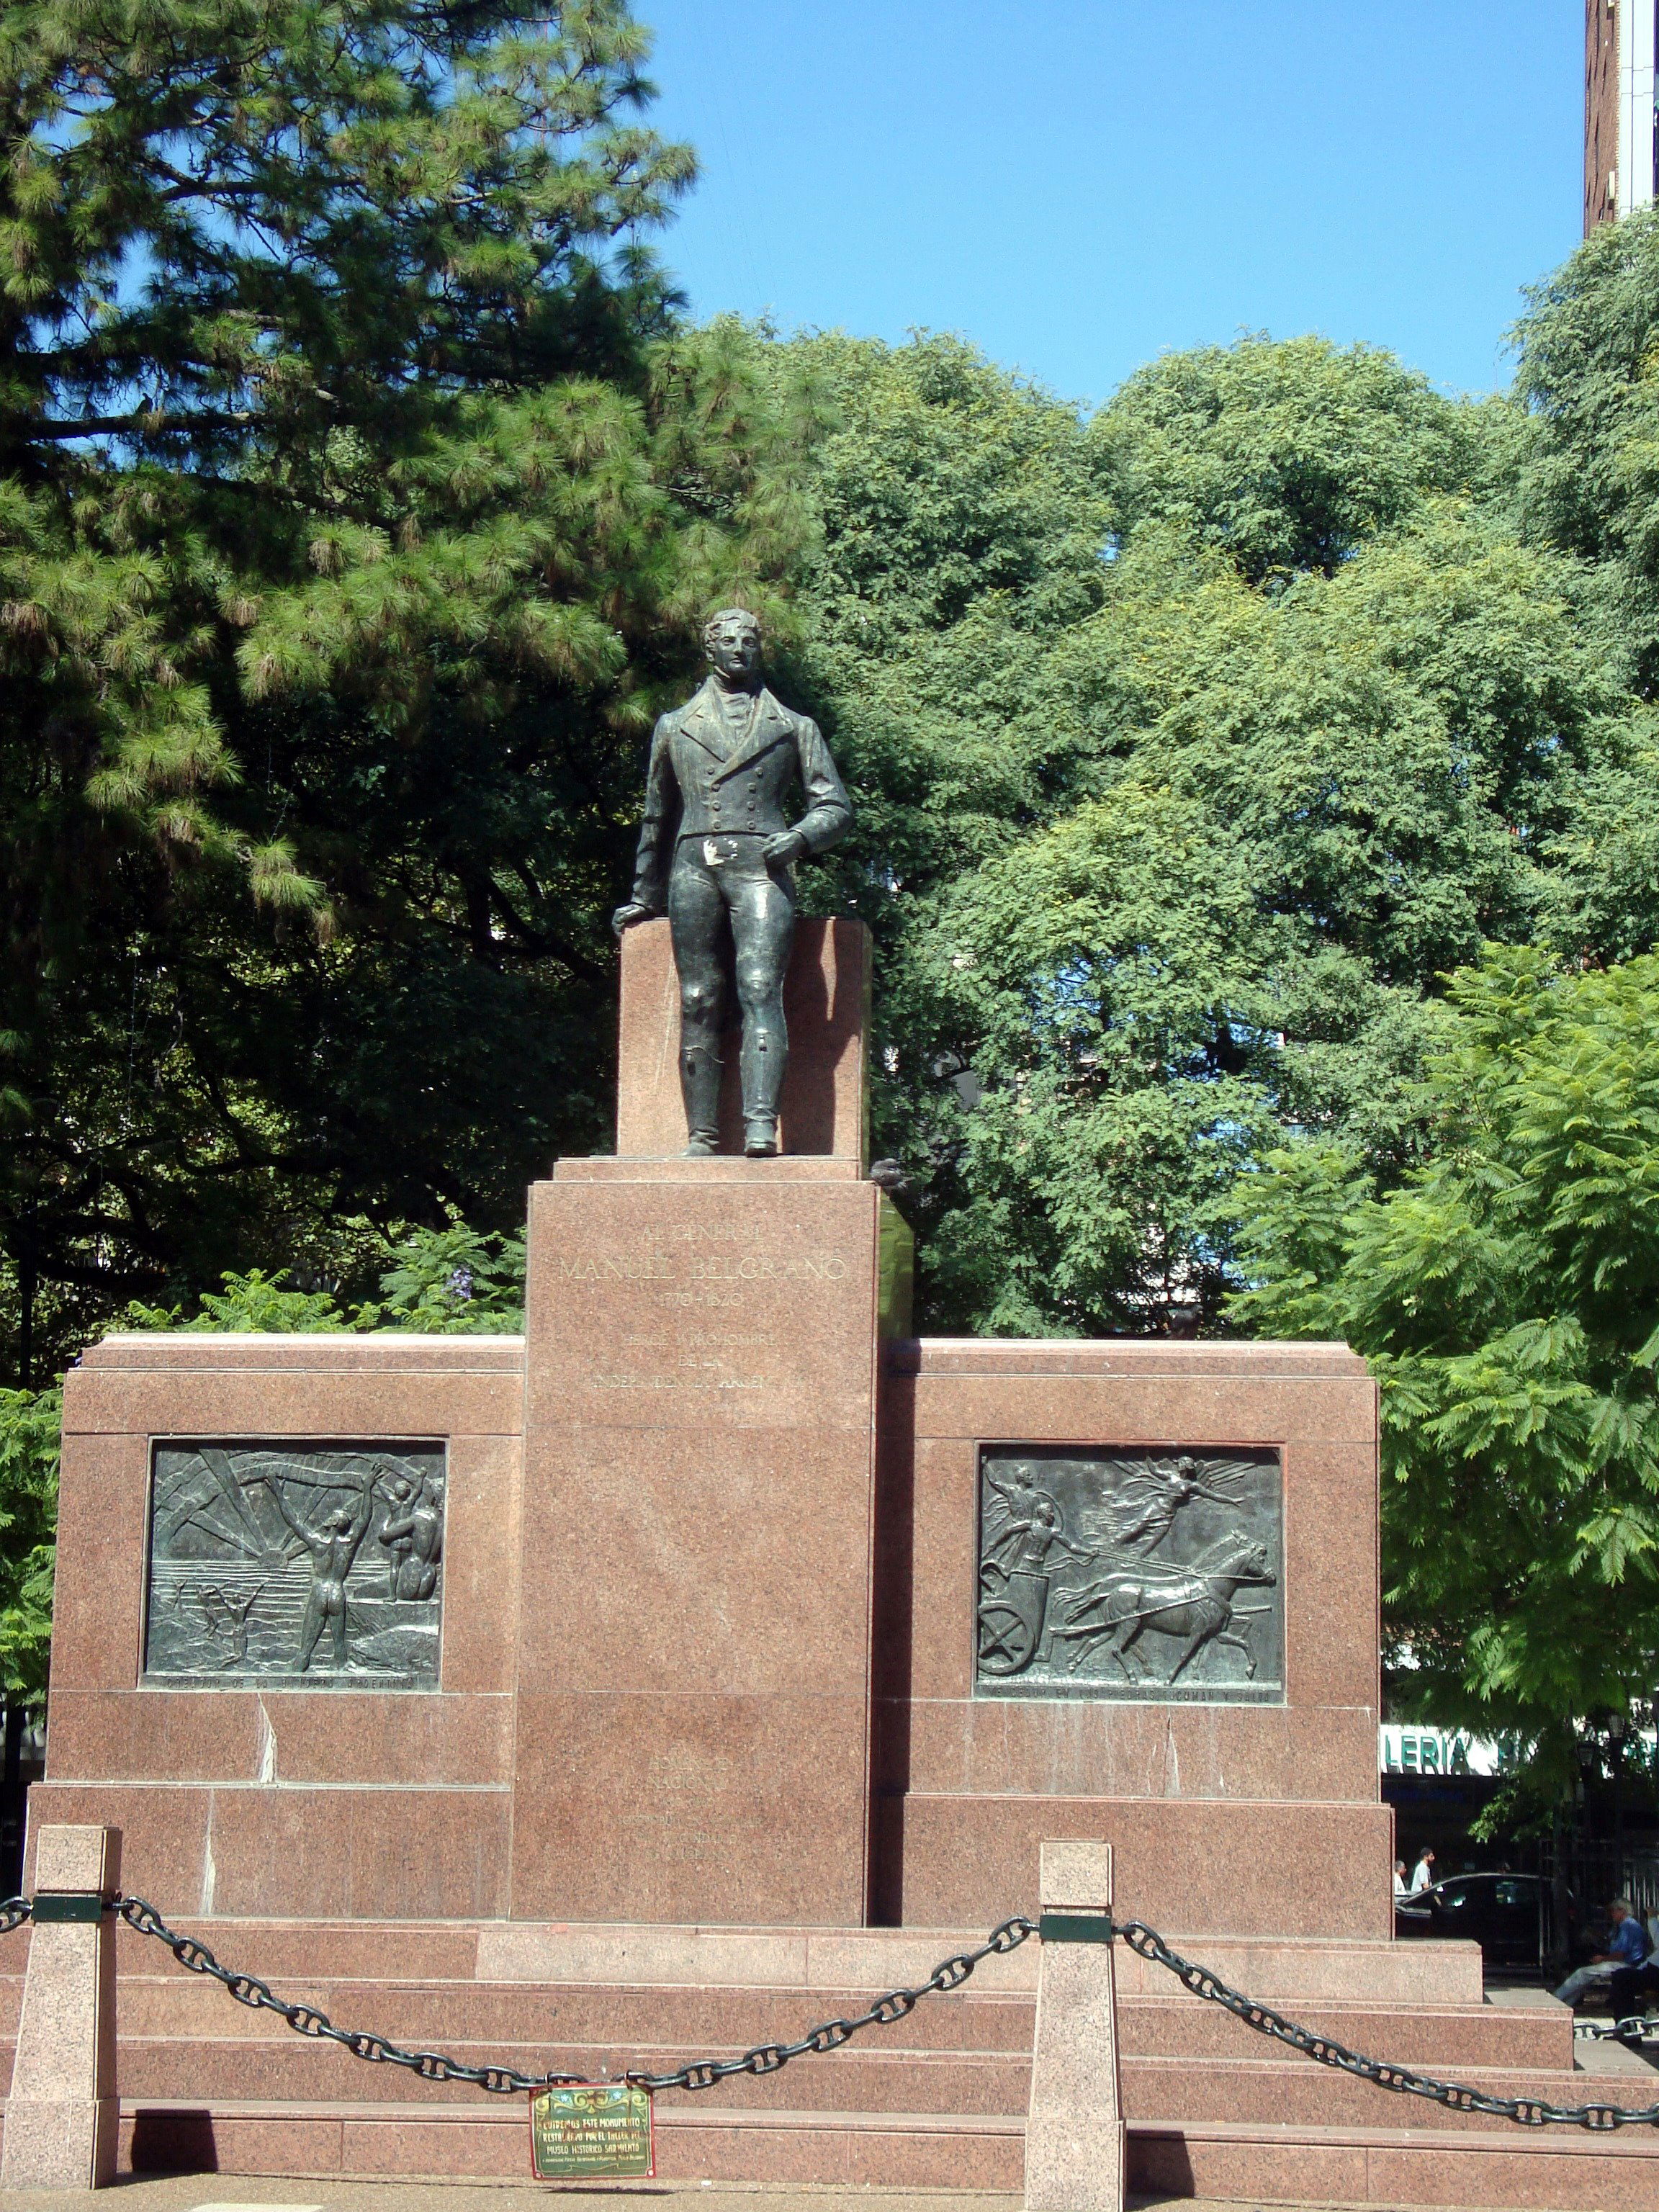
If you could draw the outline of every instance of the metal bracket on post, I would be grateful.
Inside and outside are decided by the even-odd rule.
[[[1115,1926],[1109,1914],[1064,1914],[1043,1912],[1039,1918],[1038,1933],[1042,1943],[1070,1942],[1110,1944],[1115,1936]]]
[[[0,2187],[10,2189],[83,2189],[104,2186],[114,2177],[118,2117],[116,2061],[115,1929],[112,1908],[120,1875],[121,1831],[94,1826],[46,1826],[36,1843],[32,1927],[10,2094],[6,2104]]]
[[[1041,1844],[1041,1958],[1030,2101],[1025,2136],[1025,2212],[1123,2212],[1125,2146],[1119,2068],[1112,1928],[1112,1850],[1103,1842],[1055,1841]]]

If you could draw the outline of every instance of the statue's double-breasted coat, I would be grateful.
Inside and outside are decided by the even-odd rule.
[[[677,848],[686,839],[747,835],[764,838],[793,828],[809,855],[823,852],[842,837],[852,823],[852,809],[828,748],[814,720],[785,707],[764,686],[756,694],[748,721],[733,736],[711,677],[688,703],[659,717],[653,733],[632,898],[654,915],[665,909],[668,877]],[[793,825],[785,820],[785,806],[798,780],[806,796],[806,813]]]

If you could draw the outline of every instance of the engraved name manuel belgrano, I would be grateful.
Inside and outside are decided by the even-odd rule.
[[[1279,1455],[1271,1450],[1054,1451],[989,1446],[981,1453],[976,1696],[1272,1704],[1284,1700],[1282,1485]]]
[[[282,1681],[306,1687],[438,1687],[441,1650],[446,1475],[444,1447],[428,1443],[323,1444],[258,1442],[159,1443],[154,1448],[144,1659],[145,1677],[205,1686]]]

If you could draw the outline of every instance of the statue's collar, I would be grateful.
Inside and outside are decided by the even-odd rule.
[[[681,729],[720,762],[723,775],[743,766],[789,731],[790,719],[764,684],[755,696],[746,737],[728,756],[721,758],[730,726],[723,715],[718,684],[711,674],[679,718]]]

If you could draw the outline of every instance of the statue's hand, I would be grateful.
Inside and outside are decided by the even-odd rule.
[[[652,909],[641,902],[632,900],[617,908],[612,915],[612,928],[619,939],[628,928],[641,921],[653,918]]]
[[[775,835],[768,839],[763,848],[762,858],[769,866],[788,866],[804,856],[807,850],[806,842],[798,831],[792,830]]]

